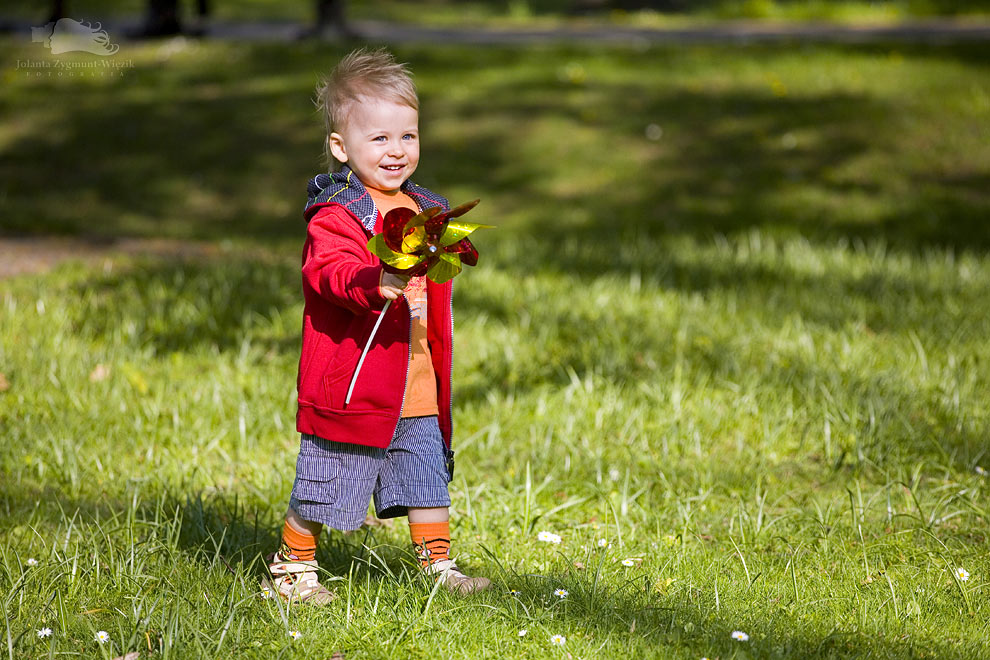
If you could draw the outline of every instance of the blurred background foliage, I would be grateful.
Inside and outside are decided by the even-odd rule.
[[[444,24],[525,23],[576,18],[648,24],[660,24],[679,19],[887,20],[940,16],[985,16],[990,13],[990,0],[421,0],[414,2],[399,0],[353,0],[346,5],[349,16],[354,19],[374,19],[426,24]],[[207,4],[213,17],[222,20],[312,20],[315,11],[313,1],[279,2],[275,0],[213,0]],[[142,0],[67,0],[67,14],[97,19],[109,17],[132,16],[144,13],[147,3]],[[6,0],[2,15],[37,20],[46,16],[47,3],[30,0]],[[191,14],[194,3],[185,1],[183,9]]]

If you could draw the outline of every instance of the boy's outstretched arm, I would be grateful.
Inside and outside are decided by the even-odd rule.
[[[373,311],[380,311],[387,301],[398,298],[402,292],[401,276],[388,277],[378,260],[366,248],[367,236],[363,229],[347,211],[337,206],[330,206],[320,210],[310,221],[307,228],[307,239],[304,247],[302,270],[304,285],[322,297],[355,313],[367,313]]]

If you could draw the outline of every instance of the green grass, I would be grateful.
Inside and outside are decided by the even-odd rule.
[[[990,236],[990,80],[985,47],[619,48],[536,47],[527,49],[401,48],[422,90],[424,157],[416,179],[459,201],[481,196],[476,220],[500,225],[478,239],[483,262],[458,279],[456,297],[454,535],[462,564],[495,580],[493,592],[468,600],[433,591],[413,572],[403,524],[323,537],[317,558],[337,580],[338,602],[325,610],[283,609],[257,597],[261,555],[274,547],[296,459],[294,390],[301,308],[298,267],[304,183],[319,162],[321,135],[310,101],[312,85],[341,52],[319,45],[158,44],[123,47],[115,59],[134,64],[117,77],[17,70],[17,60],[42,60],[38,45],[0,41],[0,228],[19,233],[194,238],[216,246],[197,259],[116,259],[0,281],[0,438],[0,597],[4,616],[0,652],[8,657],[113,656],[139,650],[143,657],[346,657],[697,658],[982,658],[987,650],[988,502],[988,435]],[[537,541],[543,530],[562,535],[560,546]]]
[[[823,21],[843,23],[884,23],[931,17],[951,17],[984,19],[990,16],[990,0],[786,0],[667,0],[663,2],[631,2],[624,0],[605,2],[565,0],[428,0],[412,3],[401,0],[365,0],[348,3],[347,13],[350,18],[360,20],[384,20],[412,24],[494,28],[549,27],[565,24],[603,24],[636,25],[653,28],[675,27],[721,20]],[[313,21],[315,16],[312,2],[283,3],[272,0],[226,0],[210,3],[211,18],[222,20]],[[80,0],[69,5],[68,16],[88,20],[102,20],[108,17],[139,16],[146,11],[146,3],[139,0]],[[47,14],[48,5],[26,0],[10,0],[6,5],[3,16],[42,21]],[[179,6],[184,16],[194,16],[194,2]]]

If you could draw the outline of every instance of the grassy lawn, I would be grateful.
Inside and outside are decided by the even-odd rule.
[[[981,658],[987,655],[990,499],[987,394],[990,383],[990,73],[987,47],[510,48],[405,47],[397,55],[413,65],[422,96],[424,157],[416,179],[458,201],[483,198],[472,219],[500,226],[478,237],[483,262],[459,278],[456,288],[454,548],[462,563],[496,582],[490,594],[465,599],[434,591],[414,574],[404,523],[323,537],[317,558],[338,580],[338,603],[324,610],[284,609],[259,597],[260,556],[273,549],[291,485],[296,447],[294,393],[301,307],[298,267],[305,180],[318,170],[322,136],[310,99],[313,84],[341,53],[326,45],[166,43],[121,47],[122,76],[84,68],[44,68],[40,45],[0,40],[0,227],[4,233],[191,238],[213,247],[197,259],[116,259],[0,281],[0,599],[0,653],[10,657],[94,657],[313,658],[341,650],[350,658]],[[538,541],[541,530],[561,535],[560,545]]]
[[[683,26],[719,20],[824,21],[841,23],[858,22],[883,23],[930,17],[990,18],[990,0],[777,0],[668,0],[664,2],[646,2],[582,0],[420,0],[414,3],[403,0],[352,0],[347,7],[348,17],[360,20],[386,20],[414,24],[501,28],[549,27],[562,24],[608,23],[656,28]],[[313,1],[279,2],[275,0],[212,0],[209,5],[212,18],[223,20],[312,21],[315,16]],[[114,16],[141,16],[146,10],[147,0],[74,0],[68,4],[67,15],[85,20],[99,20]],[[8,0],[1,15],[41,21],[48,11],[48,4],[30,0]],[[179,3],[184,16],[192,16],[195,3]]]

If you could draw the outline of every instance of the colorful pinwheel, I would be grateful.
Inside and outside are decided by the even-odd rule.
[[[383,231],[370,239],[367,245],[369,251],[380,259],[384,269],[390,272],[426,277],[437,284],[448,282],[461,272],[462,264],[473,266],[478,262],[478,252],[467,236],[477,229],[491,227],[487,225],[451,221],[474,208],[481,200],[474,200],[445,212],[438,206],[418,213],[406,208],[397,208],[388,212],[383,220]],[[383,308],[369,336],[349,385],[344,404],[349,405],[356,381],[377,331],[391,304],[389,299]]]
[[[417,214],[409,208],[398,208],[388,212],[383,221],[383,231],[369,240],[367,248],[381,260],[386,270],[418,276],[426,275],[431,281],[440,284],[447,282],[461,272],[462,264],[473,266],[477,264],[478,252],[467,237],[478,228],[489,228],[487,225],[451,221],[474,208],[481,200],[473,200],[444,213],[440,207],[430,208]]]

